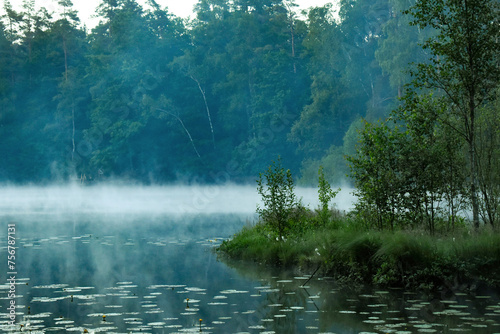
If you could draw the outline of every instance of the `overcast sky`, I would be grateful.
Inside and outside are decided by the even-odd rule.
[[[167,6],[170,12],[177,16],[184,17],[193,16],[193,7],[199,0],[156,0],[161,7]],[[91,28],[98,23],[95,19],[93,21],[91,17],[101,0],[72,0],[74,7],[78,10],[80,19],[87,24],[87,28]],[[320,6],[331,2],[335,3],[337,0],[296,0],[297,5],[298,4],[300,9],[305,9],[314,6]],[[50,11],[60,11],[57,4],[58,0],[35,0],[37,8],[44,7]],[[20,5],[22,4],[22,0],[10,0],[15,9],[19,9]],[[138,2],[142,3],[146,2],[143,0],[138,0]]]

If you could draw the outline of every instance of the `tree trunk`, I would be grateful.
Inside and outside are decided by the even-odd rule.
[[[473,225],[477,230],[479,227],[479,205],[477,193],[477,183],[478,179],[476,165],[475,136],[475,114],[476,100],[475,102],[476,86],[475,80],[476,72],[475,63],[476,55],[473,47],[475,36],[471,36],[470,28],[466,30],[468,62],[468,69],[471,82],[467,83],[469,98],[468,108],[470,124],[469,133],[470,165],[471,164],[470,170],[471,174],[471,185],[470,185],[473,216]],[[464,1],[467,22],[470,18],[468,2]],[[470,27],[472,23],[468,21],[467,24]]]
[[[76,145],[75,144],[75,109],[74,102],[72,102],[72,164],[74,161],[74,157]]]
[[[63,49],[64,53],[65,71],[65,78],[66,84],[68,81],[68,64],[67,49],[66,40],[63,35]]]
[[[191,74],[191,79],[196,82],[200,91],[202,95],[207,113],[209,123],[212,137],[213,147],[215,151],[215,141],[214,130],[212,122],[210,110],[207,101],[205,91],[201,86],[200,82],[193,76]]]
[[[475,229],[479,228],[479,205],[477,195],[477,178],[475,164],[475,152],[474,145],[472,144],[470,149],[471,171],[471,183],[470,187],[471,193],[471,197],[473,216],[473,222]]]
[[[295,49],[294,32],[294,28],[293,30],[294,24],[293,17],[291,17],[290,20],[290,24],[291,42],[292,51],[293,67],[293,71],[295,75],[297,72],[295,58]]]

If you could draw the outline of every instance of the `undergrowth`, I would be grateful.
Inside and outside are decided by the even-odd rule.
[[[311,210],[303,206],[293,193],[294,186],[290,171],[284,169],[279,158],[267,171],[259,176],[258,191],[263,199],[264,207],[257,210],[260,219],[258,223],[244,228],[232,238],[223,242],[217,249],[220,256],[227,256],[233,259],[249,260],[262,264],[294,269],[307,272],[321,270],[323,275],[332,276],[340,281],[389,286],[435,289],[445,286],[476,286],[483,283],[489,286],[500,287],[500,234],[486,229],[472,231],[464,224],[452,223],[453,228],[442,218],[443,224],[436,224],[431,231],[420,230],[414,226],[427,226],[423,223],[391,222],[392,230],[381,230],[380,226],[389,224],[370,224],[375,214],[367,217],[367,210],[355,211],[345,216],[328,204],[340,190],[333,191],[325,178],[321,167],[318,173],[319,179],[318,193],[321,205],[317,210]]]
[[[310,229],[299,235],[280,240],[266,229],[265,225],[260,223],[253,226],[247,226],[231,239],[223,242],[217,250],[220,255],[228,256],[234,259],[248,260],[263,264],[295,269],[299,271],[310,272],[319,267],[321,274],[334,277],[340,281],[387,286],[429,289],[435,289],[452,284],[466,287],[479,282],[496,287],[500,287],[500,235],[492,233],[432,236],[405,231],[380,231],[370,230],[360,231],[337,222]]]

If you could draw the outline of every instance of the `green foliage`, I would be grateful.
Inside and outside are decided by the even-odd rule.
[[[463,145],[458,141],[456,135],[449,131],[442,117],[446,108],[442,100],[429,95],[408,94],[404,100],[404,104],[393,112],[390,119],[377,125],[367,123],[361,134],[361,138],[356,155],[347,156],[351,167],[351,174],[355,181],[357,194],[360,200],[356,205],[357,214],[362,216],[380,229],[397,227],[405,229],[423,227],[433,234],[440,219],[447,216],[449,229],[453,229],[458,215],[465,207],[462,199],[466,197],[464,188],[465,176],[463,169],[456,167],[464,164]]]
[[[420,225],[433,234],[440,222],[447,219],[447,227],[453,229],[461,210],[468,209],[472,210],[474,226],[479,227],[479,216],[481,212],[484,220],[494,224],[498,204],[497,183],[489,172],[497,159],[496,146],[497,121],[485,110],[492,110],[492,93],[498,85],[499,73],[498,40],[498,2],[472,0],[461,2],[444,0],[436,1],[419,0],[404,13],[411,15],[411,24],[424,28],[432,28],[431,35],[424,44],[424,49],[430,50],[430,58],[426,61],[421,60],[413,71],[414,81],[408,87],[401,106],[393,111],[389,119],[376,125],[367,123],[362,131],[357,153],[348,157],[359,200],[356,208],[358,215],[365,217],[380,229],[388,227],[414,228]],[[396,67],[394,61],[387,58],[384,48],[390,44],[395,36],[391,36],[383,42],[377,55],[386,57],[386,61],[380,63],[385,69]]]
[[[266,172],[260,173],[257,182],[257,191],[261,196],[264,208],[257,207],[257,212],[261,220],[270,227],[271,231],[276,235],[280,241],[288,236],[292,228],[291,221],[292,215],[298,206],[298,202],[294,193],[294,182],[291,173],[289,169],[285,170],[281,163],[280,156],[276,162],[273,161]],[[300,216],[299,221],[294,224],[300,224]]]
[[[292,127],[288,138],[297,145],[297,149],[307,157],[319,159],[331,145],[340,145],[342,138],[342,134],[346,131],[346,127],[352,120],[356,105],[350,103],[345,93],[346,89],[341,81],[339,71],[334,64],[339,61],[340,53],[340,46],[338,42],[341,38],[340,31],[332,16],[331,5],[311,9],[308,14],[309,32],[305,37],[303,44],[305,48],[304,52],[310,60],[308,70],[310,76],[312,80],[310,89],[311,93],[311,103],[304,106],[299,118]],[[325,66],[319,64],[330,64]]]
[[[348,156],[347,159],[350,163],[352,177],[355,179],[356,190],[356,194],[360,199],[356,205],[357,212],[369,211],[374,213],[375,220],[374,223],[377,228],[381,229],[389,227],[393,229],[403,195],[400,190],[402,186],[402,181],[400,170],[398,164],[398,158],[402,156],[403,142],[407,139],[398,128],[389,128],[390,123],[382,123],[378,125],[373,125],[369,123],[365,123],[365,127],[361,134],[360,145],[356,156]]]
[[[317,182],[317,172],[320,166],[324,168],[326,180],[332,184],[341,184],[351,181],[347,179],[349,172],[349,166],[345,156],[355,155],[356,151],[356,147],[359,140],[359,131],[364,127],[364,123],[363,119],[359,118],[350,125],[343,139],[343,147],[332,145],[328,150],[324,156],[319,159],[306,159],[302,162],[301,175],[299,180],[299,184],[306,185],[315,185]]]
[[[339,215],[330,204],[331,200],[334,199],[340,190],[332,190],[330,184],[326,179],[322,166],[318,171],[318,198],[320,202],[320,206],[315,212],[310,210],[302,205],[301,201],[296,199],[294,192],[294,182],[290,170],[285,170],[281,164],[281,157],[277,162],[273,162],[266,172],[259,174],[257,191],[262,197],[264,208],[257,207],[257,211],[261,222],[267,229],[270,234],[276,236],[276,240],[285,240],[285,238],[299,238],[308,231],[318,226],[334,225]]]
[[[467,167],[469,175],[469,195],[474,227],[479,228],[479,211],[478,184],[480,171],[477,166],[480,153],[476,149],[479,135],[477,125],[479,110],[491,101],[500,81],[500,59],[498,51],[500,47],[500,33],[498,28],[500,5],[497,0],[468,0],[464,1],[446,0],[438,0],[434,1],[420,0],[405,13],[413,15],[412,24],[417,25],[421,28],[430,27],[437,30],[437,35],[427,40],[423,47],[431,52],[429,62],[418,64],[417,68],[413,73],[415,79],[413,83],[416,88],[431,89],[443,94],[443,98],[448,106],[448,118],[453,118],[459,121],[452,128],[463,140],[468,146],[468,163]]]
[[[302,264],[306,265],[308,257],[314,254],[315,245],[313,240],[308,240],[308,242],[298,242],[293,239],[289,239],[280,241],[275,239],[274,235],[270,234],[267,228],[260,223],[252,227],[246,227],[238,233],[230,241],[224,241],[218,249],[219,254],[228,256],[235,259],[241,259],[249,261],[255,261],[262,264],[266,264],[284,266],[290,266],[297,265],[302,262]]]
[[[478,118],[478,135],[477,146],[478,158],[479,188],[481,199],[480,204],[481,216],[484,221],[491,226],[499,226],[500,220],[500,174],[497,172],[500,167],[500,89],[497,89],[496,99],[489,105],[481,109]]]
[[[353,212],[335,221],[328,210],[328,203],[334,196],[321,167],[319,171],[319,194],[321,205],[315,218],[300,208],[298,216],[316,219],[323,223],[300,229],[290,229],[292,218],[280,226],[287,226],[290,232],[288,239],[276,238],[271,232],[281,224],[262,224],[246,234],[257,233],[260,251],[256,254],[248,237],[242,234],[225,243],[220,250],[225,251],[238,244],[244,244],[241,254],[261,262],[297,265],[311,267],[320,266],[325,273],[346,281],[431,289],[448,285],[481,281],[499,287],[499,233],[471,234],[464,213],[472,209],[474,225],[478,226],[479,213],[493,228],[498,220],[499,197],[498,98],[494,93],[498,88],[499,69],[498,46],[498,1],[480,0],[417,0],[408,10],[406,1],[340,1],[340,23],[328,21],[328,6],[309,13],[310,32],[303,41],[311,59],[328,59],[333,66],[327,70],[311,66],[311,102],[304,107],[298,120],[291,129],[289,139],[295,142],[305,158],[302,166],[303,180],[312,180],[313,172],[326,161],[325,168],[331,178],[341,151],[347,156],[359,199]],[[336,120],[338,108],[352,97],[367,104],[365,119],[386,118],[376,123],[364,122],[362,127],[352,124],[344,137],[343,148],[338,142],[328,146],[322,139],[328,137],[323,120]],[[317,44],[320,39],[337,35],[347,39],[340,48],[321,49]],[[415,79],[403,95],[402,86],[409,81],[408,73],[399,73],[412,59],[420,64],[411,73]],[[394,103],[381,103],[393,98],[381,98],[387,91],[388,81],[401,99],[399,107]],[[327,84],[333,82],[335,87],[362,87],[358,91],[341,94]],[[374,16],[377,24],[360,30],[360,22],[370,21]],[[398,45],[405,45],[405,52],[390,52]],[[416,44],[424,40],[424,50],[417,51]],[[385,118],[389,105],[395,109]],[[351,61],[342,63],[340,54]],[[412,16],[399,16],[401,10]],[[356,137],[360,141],[353,152]],[[406,25],[419,25],[420,30]],[[430,55],[430,59],[423,60],[424,54]],[[359,128],[359,137],[352,133]],[[349,111],[346,115],[350,117],[356,114]]]
[[[219,254],[233,258],[286,267],[298,267],[312,271],[320,265],[322,274],[335,277],[338,282],[345,282],[351,286],[356,283],[430,290],[439,289],[450,284],[465,287],[483,282],[494,287],[499,287],[500,236],[496,233],[484,233],[477,235],[467,234],[435,237],[404,232],[357,231],[349,228],[345,219],[342,227],[333,229],[329,226],[320,227],[308,231],[299,239],[289,239],[284,242],[280,242],[270,235],[261,223],[251,227],[246,227],[230,240],[224,242],[218,249]]]
[[[325,179],[332,184],[340,184],[348,171],[343,155],[353,155],[361,117],[372,122],[385,117],[398,103],[402,85],[409,80],[408,73],[401,73],[408,62],[424,63],[414,73],[428,65],[441,69],[443,80],[462,93],[465,86],[455,78],[469,78],[467,82],[478,82],[476,117],[476,146],[477,183],[482,218],[495,223],[497,219],[491,208],[497,207],[497,189],[486,184],[494,179],[495,159],[488,159],[495,145],[491,124],[493,95],[490,88],[496,85],[497,43],[496,10],[486,14],[484,4],[469,0],[470,8],[479,8],[476,16],[470,17],[453,2],[441,0],[437,2],[456,10],[452,20],[439,26],[448,29],[427,44],[433,59],[422,61],[427,51],[415,47],[439,29],[418,29],[407,22],[430,26],[434,10],[418,17],[419,8],[430,9],[433,2],[393,0],[347,0],[339,2],[339,20],[334,14],[334,6],[312,7],[302,18],[293,12],[293,2],[273,1],[262,2],[200,1],[196,7],[196,19],[187,23],[153,1],[142,4],[134,0],[103,0],[96,11],[100,23],[92,30],[84,29],[70,0],[60,0],[56,13],[36,9],[29,0],[16,12],[7,0],[0,30],[0,142],[0,181],[39,182],[70,179],[83,175],[104,178],[113,176],[145,182],[167,182],[181,178],[199,182],[248,182],[274,157],[281,155],[295,175],[301,167],[301,184],[316,184],[319,165],[324,166]],[[456,53],[468,39],[478,52],[474,64],[485,80],[452,70],[445,63],[465,64],[461,53]],[[485,30],[477,30],[478,40],[461,38],[459,43],[443,38],[458,30],[461,16],[473,35],[485,19]],[[459,104],[446,100],[449,129],[464,131]],[[471,197],[460,186],[452,186],[453,199]],[[434,88],[436,76],[423,70],[430,79],[420,83],[425,89]],[[452,138],[441,127],[434,138],[438,141]],[[465,148],[453,138],[447,151]],[[383,211],[384,225],[391,225],[391,214]],[[413,17],[400,15],[411,4]],[[453,212],[462,208],[463,203],[456,203]],[[446,168],[453,168],[452,161],[448,158]]]
[[[341,147],[332,146],[320,160],[312,159],[307,159],[302,162],[301,177],[298,182],[301,185],[309,186],[317,184],[318,178],[318,169],[323,166],[326,180],[332,184],[339,184],[345,182],[348,169],[348,165],[344,157],[343,151]]]
[[[407,2],[397,1],[389,1],[392,5],[391,12],[392,16],[382,28],[383,36],[379,42],[379,46],[375,52],[375,55],[384,73],[388,74],[391,87],[397,90],[399,99],[404,95],[404,86],[411,82],[411,77],[409,67],[411,63],[418,63],[426,61],[427,56],[424,51],[420,46],[423,42],[433,34],[435,30],[429,29],[418,29],[417,27],[410,25],[411,19],[408,15],[404,15],[403,11],[408,9],[408,5],[416,3],[412,0]],[[393,51],[398,49],[398,53]]]
[[[340,191],[340,187],[337,191],[332,190],[330,185],[326,179],[324,173],[323,168],[321,165],[318,171],[318,196],[320,203],[320,207],[318,210],[318,216],[320,224],[326,224],[331,217],[330,208],[329,204],[331,200],[335,198]]]

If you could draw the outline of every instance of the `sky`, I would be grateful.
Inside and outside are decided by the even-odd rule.
[[[190,16],[194,18],[193,11],[193,7],[199,0],[156,0],[157,2],[162,8],[166,6],[170,12],[180,17],[186,18]],[[94,27],[98,22],[95,18],[91,19],[96,7],[97,7],[101,0],[72,0],[75,8],[79,13],[80,19],[90,28]],[[299,9],[306,9],[310,7],[321,6],[327,3],[335,3],[337,0],[296,0],[296,2],[299,6]],[[51,12],[60,11],[57,4],[58,0],[36,0],[36,8],[45,7]],[[18,9],[22,3],[22,0],[11,0],[11,4],[13,5],[14,9]],[[144,0],[139,0],[140,4],[144,2]]]

